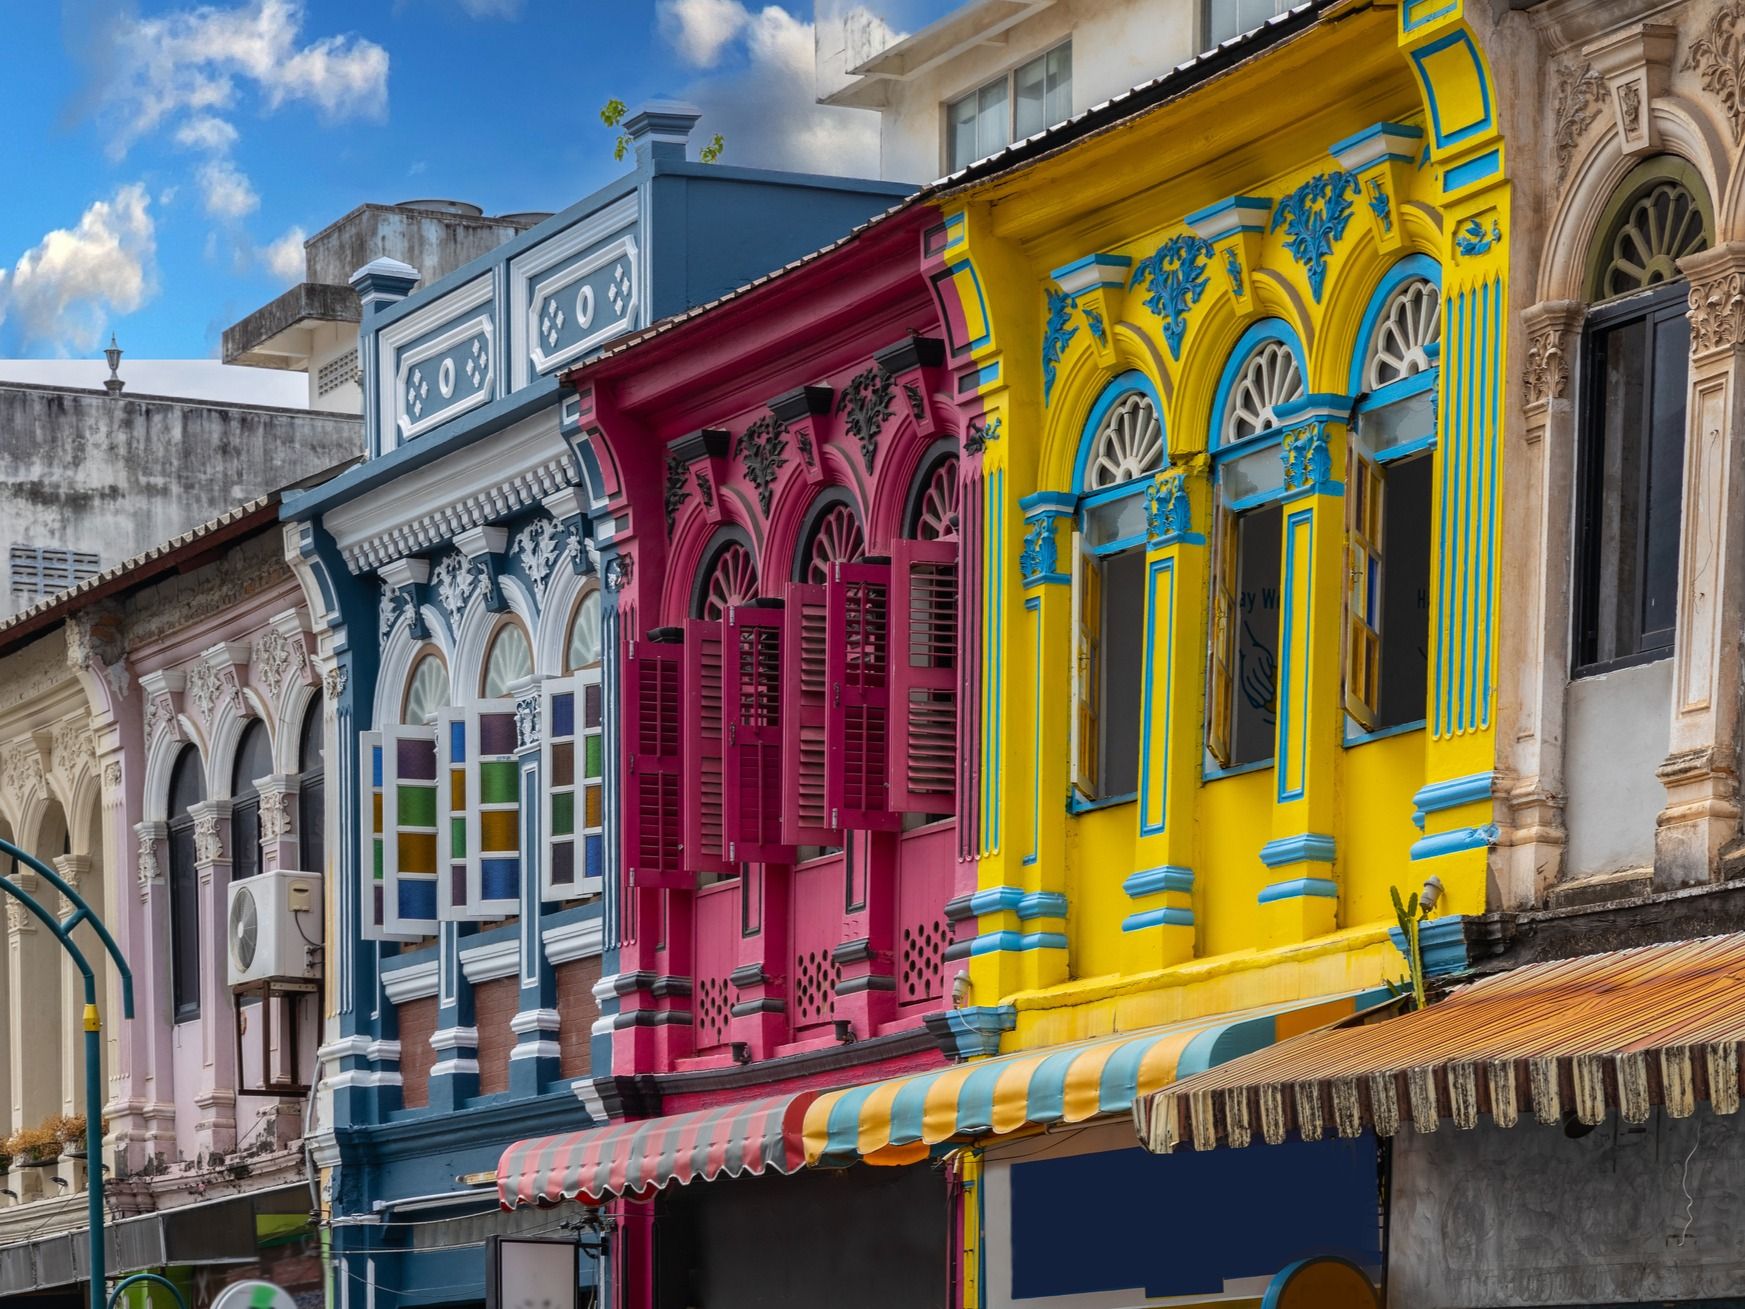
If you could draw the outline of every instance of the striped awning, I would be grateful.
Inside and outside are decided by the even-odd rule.
[[[1427,1008],[1375,1023],[1303,1036],[1183,1081],[1141,1103],[1135,1115],[1143,1141],[1158,1153],[1190,1140],[1196,1149],[1326,1136],[1393,1135],[1407,1120],[1420,1132],[1435,1132],[1443,1119],[1471,1129],[1483,1113],[1497,1126],[1513,1126],[1525,1113],[1548,1125],[1572,1118],[1596,1126],[1615,1108],[1626,1122],[1643,1123],[1658,1104],[1672,1117],[1688,1117],[1701,1099],[1723,1114],[1737,1112],[1741,1099],[1741,1056],[1745,1051],[1745,933],[1530,965],[1475,982]]]
[[[803,1117],[817,1092],[804,1092],[651,1119],[624,1122],[516,1142],[503,1153],[496,1172],[500,1203],[504,1208],[633,1194],[663,1185],[769,1171],[787,1175],[805,1166],[800,1137]]]
[[[839,1167],[857,1159],[896,1164],[922,1158],[932,1145],[955,1139],[975,1139],[1131,1111],[1136,1097],[1290,1036],[1319,1028],[1389,999],[1384,989],[1211,1017],[990,1059],[821,1094],[804,1113],[804,1145],[807,1164]]]

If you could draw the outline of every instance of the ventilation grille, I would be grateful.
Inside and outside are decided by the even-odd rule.
[[[317,396],[325,396],[349,384],[359,383],[361,379],[360,368],[356,354],[346,354],[335,358],[320,366],[317,372]]]
[[[10,551],[10,584],[14,604],[23,606],[65,590],[96,575],[101,570],[98,554],[61,548],[13,545]]]

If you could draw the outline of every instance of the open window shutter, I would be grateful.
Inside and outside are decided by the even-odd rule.
[[[890,636],[893,727],[890,760],[890,805],[898,812],[945,814],[954,812],[957,736],[958,620],[959,599],[957,541],[897,541],[893,549]]]
[[[603,812],[603,694],[601,668],[595,665],[566,678],[548,678],[542,686],[541,775],[546,797],[541,812],[541,839],[545,854],[542,872],[542,898],[555,901],[598,892],[602,886],[604,847]]]
[[[827,756],[826,723],[828,699],[827,586],[810,583],[789,583],[785,590],[784,641],[790,665],[783,683],[783,837],[789,844],[823,846],[841,844],[841,833],[830,825],[826,793]]]
[[[725,827],[729,862],[788,862],[795,851],[782,837],[782,639],[783,611],[780,607],[734,606],[725,620],[725,683],[727,690],[724,732]]]
[[[399,725],[383,732],[382,789],[385,828],[383,844],[383,934],[388,939],[417,939],[434,934],[438,924],[437,849],[438,778],[435,727]]]
[[[435,728],[439,765],[437,865],[439,870],[438,901],[439,917],[445,921],[470,918],[467,869],[469,794],[467,769],[468,751],[464,710],[448,708],[438,711]]]
[[[1234,515],[1220,508],[1215,516],[1217,537],[1215,544],[1212,601],[1208,707],[1206,722],[1207,748],[1219,766],[1228,767],[1231,757],[1236,629],[1236,523]]]
[[[360,764],[360,829],[361,836],[360,867],[363,873],[360,910],[364,939],[383,940],[385,857],[382,736],[378,731],[359,734]]]
[[[1072,595],[1074,629],[1073,714],[1071,729],[1072,785],[1080,795],[1095,798],[1099,793],[1099,690],[1102,607],[1100,562],[1086,549],[1082,532],[1073,532]]]
[[[724,662],[725,620],[689,620],[685,625],[683,692],[684,752],[688,767],[683,795],[683,856],[685,868],[697,873],[724,873],[730,869],[724,827],[725,796],[723,770]]]
[[[901,819],[890,805],[891,688],[889,622],[892,569],[888,563],[835,563],[828,591],[827,667],[830,679],[830,702],[827,720],[827,800],[833,825],[842,829],[881,830],[898,828]]]
[[[1382,558],[1380,549],[1384,487],[1381,474],[1374,464],[1354,450],[1350,456],[1350,467],[1345,501],[1347,520],[1347,576],[1345,674],[1345,701],[1347,711],[1366,729],[1373,729],[1378,720],[1380,666]]]
[[[633,887],[680,887],[694,885],[694,879],[682,869],[681,793],[683,780],[681,709],[682,647],[677,641],[663,642],[646,638],[626,640],[622,666],[625,716],[624,855],[626,872]]]
[[[516,755],[517,737],[515,700],[504,699],[479,703],[466,711],[467,773],[469,787],[467,879],[469,903],[475,916],[496,918],[519,913],[521,904],[520,799],[520,770]]]

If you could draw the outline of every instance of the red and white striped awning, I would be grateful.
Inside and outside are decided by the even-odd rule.
[[[803,1092],[657,1118],[624,1122],[516,1142],[503,1153],[497,1169],[498,1196],[504,1209],[576,1199],[601,1200],[611,1196],[634,1194],[668,1184],[771,1171],[786,1175],[805,1167],[802,1121],[817,1092]]]

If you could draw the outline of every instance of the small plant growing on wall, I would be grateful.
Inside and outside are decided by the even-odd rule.
[[[12,1134],[6,1145],[6,1153],[10,1154],[18,1165],[28,1167],[36,1167],[51,1164],[57,1160],[61,1152],[62,1144],[59,1136],[45,1124],[34,1127],[21,1128]]]
[[[625,102],[613,96],[604,104],[599,112],[602,123],[609,128],[620,128],[628,112]],[[699,150],[699,161],[706,164],[712,164],[719,161],[725,149],[725,142],[722,133],[715,132],[709,142]],[[614,143],[613,154],[614,161],[622,161],[631,148],[632,140],[628,133],[619,129]]]
[[[86,1117],[81,1114],[53,1116],[45,1122],[44,1126],[55,1134],[64,1147],[64,1152],[73,1157],[83,1157],[86,1152]]]

